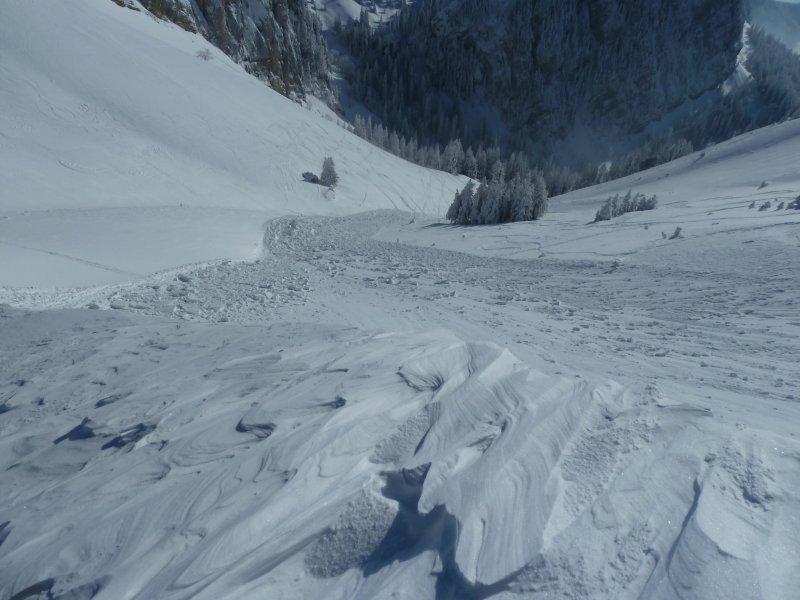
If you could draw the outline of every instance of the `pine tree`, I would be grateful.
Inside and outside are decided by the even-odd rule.
[[[460,139],[454,139],[449,142],[442,153],[442,169],[452,174],[458,174],[461,170],[464,157],[464,152]]]
[[[509,183],[509,194],[511,207],[509,220],[513,222],[526,221],[532,219],[534,200],[534,188],[532,182],[518,175]]]
[[[387,151],[397,156],[401,155],[400,154],[400,141],[399,137],[396,132],[392,131],[387,140]]]
[[[459,194],[458,198],[459,210],[455,216],[456,218],[455,223],[462,225],[467,225],[474,224],[472,217],[476,200],[474,190],[474,184],[470,181],[462,190]]]
[[[502,177],[496,177],[491,179],[487,187],[487,192],[485,200],[480,208],[481,215],[480,220],[481,224],[492,224],[499,223],[504,212],[506,212],[506,206],[508,201],[507,188],[506,184]]]
[[[486,179],[488,175],[488,159],[486,151],[481,147],[478,151],[476,155],[477,169],[477,179],[482,180]]]
[[[332,157],[325,157],[323,162],[322,171],[320,177],[320,183],[331,188],[335,187],[339,180]]]
[[[478,188],[472,208],[471,213],[471,224],[484,224],[483,215],[485,210],[484,207],[488,207],[489,203],[491,202],[489,186],[486,182],[482,182]]]
[[[461,211],[461,205],[462,191],[456,190],[453,200],[447,211],[446,216],[445,214],[446,219],[454,223],[459,223],[459,215]]]
[[[468,177],[474,179],[478,179],[478,165],[476,157],[471,147],[466,150],[463,166],[463,173]]]
[[[531,213],[531,218],[535,220],[542,218],[548,209],[548,192],[545,180],[543,174],[538,171],[534,173],[533,182],[533,205]]]

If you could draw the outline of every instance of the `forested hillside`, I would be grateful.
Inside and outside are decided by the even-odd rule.
[[[469,143],[498,139],[505,145],[520,149],[550,148],[555,142],[586,129],[605,141],[643,131],[646,126],[686,101],[718,87],[730,74],[740,48],[744,10],[739,0],[692,0],[678,3],[668,0],[634,3],[606,0],[589,3],[577,0],[510,0],[502,3],[482,0],[418,0],[381,28],[369,28],[364,18],[345,33],[350,47],[359,62],[351,75],[356,95],[389,126],[405,136],[417,135],[423,143],[446,143],[455,136]]]

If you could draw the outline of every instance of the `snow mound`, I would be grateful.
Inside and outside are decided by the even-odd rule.
[[[4,411],[0,418],[0,494],[5,498],[0,529],[0,595],[7,598],[27,590],[47,591],[55,597],[90,593],[99,598],[245,598],[289,594],[310,597],[346,588],[359,597],[381,597],[379,590],[401,589],[418,597],[432,597],[434,588],[461,597],[473,595],[543,598],[555,587],[568,596],[620,596],[637,589],[649,597],[707,597],[711,589],[740,590],[746,579],[755,597],[779,597],[792,572],[771,558],[791,544],[795,511],[779,498],[796,498],[800,444],[780,440],[781,454],[767,454],[757,436],[714,420],[710,412],[668,400],[655,386],[644,391],[539,373],[496,344],[466,341],[446,330],[401,334],[369,334],[346,328],[287,324],[265,327],[161,322],[109,311],[53,311],[38,313],[34,326],[24,312],[3,308],[0,329],[5,368],[19,377],[1,384]]]

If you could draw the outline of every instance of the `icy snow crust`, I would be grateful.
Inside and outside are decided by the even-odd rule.
[[[388,210],[324,217],[312,198],[291,216],[240,205],[228,209],[254,222],[250,261],[226,260],[206,228],[196,238],[205,263],[180,266],[176,253],[156,275],[102,237],[102,222],[162,223],[159,235],[130,230],[131,245],[154,246],[182,221],[177,210],[222,228],[221,207],[119,206],[90,194],[82,211],[56,212],[56,195],[36,196],[54,205],[13,217],[16,248],[58,238],[60,216],[76,231],[61,249],[81,249],[80,260],[126,271],[102,286],[42,290],[7,286],[1,292],[0,355],[0,599],[492,598],[500,600],[570,598],[793,599],[800,588],[800,320],[797,316],[800,214],[776,207],[800,194],[800,125],[786,122],[632,177],[551,200],[551,211],[542,222],[475,228],[450,227],[430,218]],[[185,33],[108,2],[48,2],[54,11],[75,8],[69,28],[99,17],[118,20],[116,40],[141,27],[182,45]],[[420,208],[449,200],[450,190],[416,188],[430,173],[371,151],[359,166],[365,180],[335,199],[358,198],[357,187],[385,169],[408,169],[409,202]],[[659,209],[589,224],[605,197],[628,191],[658,194]],[[60,261],[59,277],[95,276],[92,264],[48,255]],[[318,116],[291,108],[320,133],[320,145],[338,131]],[[30,181],[0,172],[27,197]],[[20,19],[26,7],[43,3],[10,4],[6,12]],[[53,176],[41,156],[28,166]],[[299,184],[286,192],[302,201],[306,189]],[[391,171],[381,181],[402,181],[403,172]]]

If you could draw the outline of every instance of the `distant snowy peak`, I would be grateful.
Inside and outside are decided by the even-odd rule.
[[[140,0],[141,4],[155,16],[172,22],[186,30],[200,33],[253,74],[267,81],[277,91],[285,95],[303,95],[308,91],[325,93],[329,85],[329,66],[320,22],[305,0]],[[119,4],[123,0],[112,0]]]

